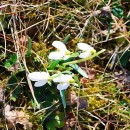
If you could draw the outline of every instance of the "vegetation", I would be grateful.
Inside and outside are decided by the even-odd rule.
[[[2,0],[0,6],[0,89],[0,129],[3,130],[57,130],[109,130],[130,130],[130,72],[129,63],[130,54],[129,50],[130,38],[130,4],[129,0],[47,0],[22,0],[12,1]],[[47,77],[37,76],[31,77],[33,72],[44,72],[50,75]],[[54,44],[54,42],[60,42],[61,46],[65,46],[65,49],[57,48]],[[51,52],[57,52],[59,59],[51,58]],[[43,80],[47,82],[36,87],[36,82]],[[82,49],[81,48],[78,43],[84,43],[89,46]],[[64,83],[69,84],[66,88],[62,88]],[[81,56],[82,53],[87,54],[85,58]],[[72,78],[66,81],[68,75]],[[60,78],[66,76],[66,78]],[[58,87],[59,84],[61,88]]]

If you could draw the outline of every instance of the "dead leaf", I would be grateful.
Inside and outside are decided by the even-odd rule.
[[[79,98],[78,103],[78,107],[79,111],[81,109],[87,109],[88,108],[88,104],[86,99],[84,98]]]
[[[93,80],[96,78],[96,71],[92,68],[82,68],[87,74],[88,75],[88,79]],[[86,79],[86,81],[87,81],[87,80]]]
[[[107,34],[108,36],[108,30],[104,30],[100,32],[106,36]],[[116,30],[111,29],[109,33],[110,35],[116,32],[114,31]]]
[[[66,120],[66,125],[67,127],[71,127],[71,128],[75,125],[76,121],[76,119],[72,117],[72,118]]]
[[[88,83],[88,79],[84,78],[86,77],[81,77],[83,78],[80,78],[80,82],[81,84],[85,84]]]
[[[18,123],[24,126],[24,130],[28,130],[28,129],[32,128],[32,124],[33,123],[29,122],[29,115],[23,111],[14,110],[10,111],[10,107],[8,104],[5,108],[5,116],[7,120],[8,124],[7,122],[9,128],[11,129],[15,128],[16,124]]]
[[[5,113],[9,111],[10,111],[11,107],[11,106],[7,104],[5,107],[4,112],[5,110]]]
[[[68,91],[67,98],[68,96],[67,101],[67,105],[71,105],[70,106],[74,104],[75,102],[78,106],[79,110],[82,109],[87,109],[88,107],[87,100],[84,98],[78,98],[75,91],[70,91],[69,93]]]
[[[69,93],[68,91],[67,98],[68,96],[67,101],[67,105],[72,105],[77,102],[78,97],[77,96],[75,91],[70,91]]]
[[[31,128],[32,127],[32,123],[30,122],[29,121],[29,115],[22,111],[16,111],[17,113],[17,118],[16,123],[19,123],[23,125],[25,130]]]
[[[93,69],[89,68],[88,69],[88,77],[89,79],[94,80],[96,77],[96,71],[92,68]]]
[[[93,67],[92,69],[92,65],[93,66],[91,62],[82,62],[84,63],[80,63],[79,66],[85,71],[88,76],[88,79],[92,80],[96,78],[96,72]],[[81,79],[81,83],[85,84],[87,81],[87,79],[83,79],[85,78]],[[86,80],[86,81],[85,82],[85,80]]]

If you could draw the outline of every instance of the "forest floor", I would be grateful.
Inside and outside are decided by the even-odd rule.
[[[0,129],[3,130],[81,130],[130,130],[130,0],[29,0],[11,0],[13,1],[2,0],[0,3]]]

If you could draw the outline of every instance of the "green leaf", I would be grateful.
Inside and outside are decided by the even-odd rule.
[[[81,85],[79,80],[77,76],[75,75],[74,74],[74,79],[75,81],[78,85],[79,88]]]
[[[108,31],[106,39],[106,42],[108,40],[110,35],[111,23],[108,23]]]
[[[65,45],[70,37],[70,34],[68,34],[65,38],[63,42]]]
[[[18,97],[17,95],[13,95],[10,97],[10,101],[11,100],[15,102]]]
[[[4,67],[8,69],[14,64],[16,63],[17,59],[17,54],[14,54],[10,56],[10,60],[9,58],[8,60],[4,62]]]
[[[21,86],[17,86],[16,85],[15,90],[14,89],[11,95],[11,100],[13,100],[15,102],[18,98],[18,97],[21,93],[22,91]],[[11,89],[12,89],[12,88],[11,87]]]
[[[46,125],[47,130],[56,130],[56,128],[63,128],[64,124],[64,118],[65,116],[63,112],[58,112],[60,113],[54,113],[48,116],[51,118],[49,119]]]
[[[113,7],[111,11],[112,11],[112,12],[116,17],[121,18],[124,14],[123,10],[121,6],[116,6],[118,7]]]
[[[34,110],[35,108],[36,110],[36,106],[37,107],[35,102],[33,102],[35,101],[31,99],[31,104]]]
[[[48,66],[48,70],[54,70],[56,66],[57,66],[60,61],[61,60],[56,60],[51,62],[49,68]]]
[[[70,66],[80,74],[84,77],[87,78],[88,78],[88,76],[85,71],[80,68],[77,64],[71,64]]]
[[[10,91],[11,92],[11,96],[10,99],[14,101],[16,101],[19,97],[20,94],[21,96],[22,90],[22,85],[23,87],[22,83],[19,82],[23,81],[24,83],[23,75],[24,77],[26,76],[21,74],[23,74],[23,71],[19,72],[15,74],[13,73],[9,79],[8,81],[7,88],[7,92]]]
[[[56,130],[55,125],[56,121],[55,123],[55,120],[50,120],[52,121],[49,121],[46,125],[47,130]]]
[[[31,53],[32,45],[32,40],[29,36],[28,41],[28,50],[26,54],[26,57],[29,57]]]
[[[66,108],[66,103],[65,94],[65,90],[60,90],[60,94],[62,102],[64,108]]]
[[[65,117],[64,113],[60,112],[59,114],[56,114],[55,119],[56,121],[55,126],[58,128],[62,128],[64,125],[64,117]]]
[[[120,62],[123,67],[127,67],[129,64],[130,52],[130,51],[126,51],[123,55],[120,60]]]
[[[11,64],[15,64],[17,60],[17,54],[13,54],[12,56],[11,54],[10,60],[9,60]]]
[[[12,66],[9,61],[5,61],[7,62],[4,62],[4,66],[7,70],[8,69]]]

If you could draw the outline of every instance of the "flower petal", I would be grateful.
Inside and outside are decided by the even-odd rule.
[[[47,82],[47,80],[42,80],[35,82],[34,86],[36,87],[40,87],[46,84]]]
[[[91,52],[86,52],[82,53],[78,56],[81,58],[86,58],[90,56],[91,56]]]
[[[72,75],[64,74],[62,74],[61,77],[61,82],[70,82],[68,81],[72,79]]]
[[[95,49],[89,45],[85,43],[78,43],[77,45],[80,50],[90,51]]]
[[[71,56],[69,55],[64,55],[63,59],[66,60]]]
[[[53,82],[57,82],[55,83],[59,82],[63,82],[61,80],[61,75],[58,76],[58,74],[55,74],[51,76],[55,76],[55,78],[53,78]]]
[[[67,50],[67,49],[64,43],[59,41],[54,41],[52,44],[52,45],[61,51],[62,51],[66,52]]]
[[[58,90],[64,90],[68,88],[70,84],[68,83],[60,83],[62,84],[58,84],[57,87]]]
[[[53,78],[53,82],[59,82],[59,83],[61,82],[66,83],[64,82],[68,83],[67,82],[69,83],[69,79],[70,81],[72,79],[72,75],[65,74],[61,74],[59,77]],[[56,73],[55,75],[57,75]],[[53,74],[53,76],[54,76],[54,75]]]
[[[48,58],[53,60],[57,60],[61,59],[64,55],[64,53],[58,52],[51,52],[48,57]]]
[[[31,72],[33,73],[29,73],[28,78],[29,76],[29,79],[33,81],[46,80],[48,79],[49,75],[47,72]]]

